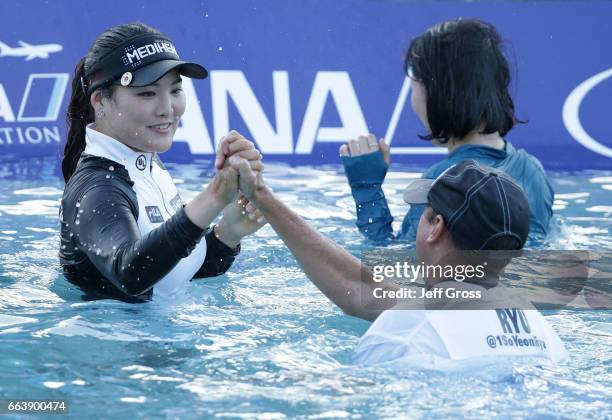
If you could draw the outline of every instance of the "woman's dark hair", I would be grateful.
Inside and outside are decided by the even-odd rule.
[[[427,119],[429,124],[430,134],[420,137],[426,140],[436,139],[444,144],[451,138],[462,139],[470,132],[482,126],[482,135],[497,132],[503,137],[518,121],[514,115],[514,104],[509,92],[510,76],[508,63],[501,49],[502,40],[494,26],[483,21],[468,19],[457,19],[438,24],[430,28],[423,34],[412,40],[404,61],[404,68],[406,75],[424,84],[426,92]]]
[[[87,124],[94,122],[94,110],[90,103],[90,95],[86,94],[82,80],[87,84],[88,78],[92,76],[89,72],[103,57],[118,47],[127,39],[144,34],[162,34],[155,29],[141,23],[131,23],[116,26],[108,29],[97,38],[89,50],[86,56],[79,61],[75,69],[72,84],[72,91],[66,117],[68,131],[62,163],[62,171],[66,183],[75,171],[81,154],[85,148],[85,129]],[[112,98],[115,88],[113,84],[100,89],[103,97]]]

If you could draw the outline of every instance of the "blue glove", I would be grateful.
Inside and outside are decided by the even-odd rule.
[[[341,157],[350,186],[358,188],[364,186],[381,185],[383,182],[389,167],[385,161],[382,152],[379,150],[375,152],[353,157],[342,156]]]
[[[384,159],[381,150],[375,152],[353,157],[341,156],[352,193],[355,200],[357,211],[357,220],[356,224],[362,234],[373,241],[385,241],[394,237],[391,225],[393,219],[391,215],[382,189],[382,185],[388,169],[388,165]]]

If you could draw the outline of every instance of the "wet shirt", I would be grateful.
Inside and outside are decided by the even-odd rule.
[[[523,150],[516,150],[510,142],[505,141],[505,149],[501,150],[481,145],[464,145],[457,148],[444,159],[424,172],[422,177],[434,179],[451,166],[467,159],[473,159],[484,165],[492,167],[504,172],[516,180],[526,193],[530,207],[530,239],[546,236],[552,214],[552,206],[554,198],[554,192],[540,163],[537,159]],[[393,218],[381,187],[388,168],[380,151],[374,153],[353,157],[342,157],[345,169],[357,208],[357,226],[363,235],[374,241],[383,241],[396,238],[411,241],[415,240],[419,220],[426,206],[422,205],[412,205],[404,218],[400,232],[395,235],[392,229]]]
[[[563,344],[557,334],[537,310],[527,310],[512,308],[481,310],[387,310],[378,317],[361,339],[355,352],[354,361],[361,364],[373,364],[390,362],[396,365],[401,364],[432,368],[444,368],[456,366],[462,362],[472,366],[498,362],[502,360],[533,360],[557,363],[564,361],[568,356]]]
[[[183,202],[169,174],[156,154],[137,152],[120,142],[87,126],[86,146],[75,172],[66,185],[60,209],[61,235],[60,262],[69,280],[78,285],[92,298],[110,297],[132,302],[144,301],[152,298],[154,285],[156,294],[168,294],[195,278],[216,276],[223,273],[230,267],[239,251],[230,248],[217,239],[212,230],[203,230],[191,222],[185,214]]]

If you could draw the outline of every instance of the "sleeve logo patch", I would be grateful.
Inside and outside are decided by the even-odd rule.
[[[145,209],[148,217],[151,223],[163,223],[164,221],[163,217],[160,210],[157,206],[145,206]]]

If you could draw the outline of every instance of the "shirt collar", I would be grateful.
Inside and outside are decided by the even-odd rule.
[[[467,144],[459,146],[452,152],[450,153],[448,157],[470,156],[471,160],[475,156],[486,157],[490,157],[494,159],[503,159],[516,152],[510,143],[504,140],[505,146],[503,150],[480,144]]]
[[[85,154],[102,157],[116,162],[124,166],[130,173],[130,175],[146,173],[145,169],[150,168],[153,157],[153,153],[136,151],[123,143],[113,138],[94,129],[95,125],[93,122],[86,127],[86,147],[84,151]]]

